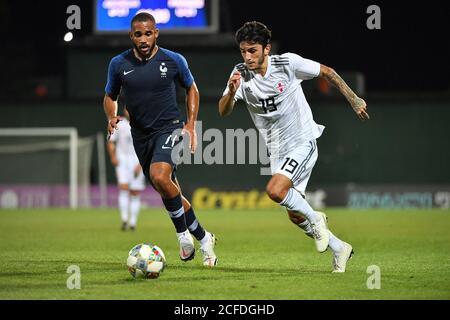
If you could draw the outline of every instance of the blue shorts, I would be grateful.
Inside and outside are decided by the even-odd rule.
[[[178,125],[176,126],[172,126],[144,138],[135,138],[133,135],[133,143],[136,154],[143,169],[143,172],[148,181],[152,183],[149,174],[149,169],[151,164],[157,162],[164,162],[170,164],[175,172],[176,166],[172,158],[172,152],[175,146],[182,141],[181,130],[182,126]]]

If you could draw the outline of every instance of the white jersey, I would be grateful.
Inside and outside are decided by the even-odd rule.
[[[126,118],[122,118],[122,120],[118,124],[118,130],[113,131],[115,132],[110,136],[110,141],[116,143],[116,155],[118,159],[119,163],[122,162],[131,162],[131,165],[138,165],[139,161],[135,152],[131,132],[131,128],[129,122]]]
[[[292,53],[286,53],[281,55],[273,55],[268,57],[268,66],[264,77],[248,69],[244,63],[236,65],[232,73],[239,71],[241,75],[241,83],[235,94],[234,100],[243,100],[246,104],[255,125],[265,140],[271,157],[282,157],[288,153],[300,144],[304,144],[321,136],[325,126],[316,124],[313,118],[311,110],[300,85],[303,80],[312,79],[320,74],[320,64]],[[228,85],[223,94],[228,94]]]

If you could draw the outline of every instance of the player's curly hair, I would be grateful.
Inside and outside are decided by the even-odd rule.
[[[242,27],[238,29],[235,35],[235,39],[238,44],[243,41],[261,44],[264,48],[270,42],[271,38],[271,31],[263,24],[259,22],[255,21],[246,22]]]

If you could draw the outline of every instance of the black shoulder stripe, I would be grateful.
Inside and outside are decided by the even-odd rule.
[[[282,67],[290,65],[287,63],[282,63],[284,64],[279,63],[277,64],[272,64],[272,66],[277,67]]]
[[[274,69],[275,68],[282,68],[288,66],[287,64],[285,65],[272,65]]]

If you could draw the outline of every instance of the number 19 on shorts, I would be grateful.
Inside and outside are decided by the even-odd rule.
[[[284,163],[281,168],[281,170],[285,170],[287,172],[291,174],[296,170],[299,164],[297,161],[291,158],[287,157]]]

